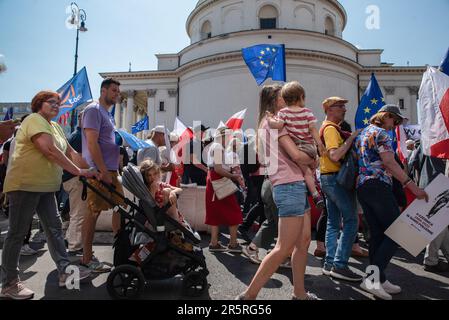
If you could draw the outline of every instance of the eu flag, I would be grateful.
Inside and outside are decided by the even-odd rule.
[[[14,111],[13,107],[9,107],[7,111],[3,120],[4,121],[12,120],[13,118],[13,109]]]
[[[92,95],[87,75],[87,72],[85,66],[83,69],[78,72],[75,76],[66,83],[57,91],[61,97],[61,104],[58,116],[56,117],[55,121],[57,121],[61,116],[70,112],[86,102],[92,100]]]
[[[149,119],[147,114],[145,117],[134,125],[132,127],[132,134],[135,134],[144,130],[149,130]]]
[[[242,55],[245,62],[256,80],[257,83],[260,87],[269,77],[276,81],[286,81],[285,49],[285,45],[276,45],[262,44],[251,47],[242,49]]]
[[[373,72],[369,84],[362,98],[358,109],[356,115],[355,121],[356,129],[362,129],[366,127],[370,124],[370,120],[372,116],[376,114],[385,104],[385,100],[382,93],[378,83]]]

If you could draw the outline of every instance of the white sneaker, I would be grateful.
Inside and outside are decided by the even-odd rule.
[[[367,286],[367,282],[370,282],[365,279],[360,286],[361,289],[367,292],[372,294],[376,297],[383,300],[392,300],[392,296],[390,294],[386,292],[380,283],[376,284],[379,286],[376,288],[372,288]]]
[[[21,256],[31,256],[37,254],[37,251],[33,249],[27,244],[26,244],[22,246],[20,253]]]
[[[387,281],[382,284],[383,289],[389,294],[393,295],[401,293],[402,291],[401,287],[393,284],[387,280]]]
[[[2,288],[0,295],[1,298],[7,298],[15,300],[25,300],[32,299],[34,296],[34,292],[29,289],[25,287],[24,283],[19,281],[15,281],[15,282],[7,286]]]
[[[76,280],[81,281],[90,277],[92,273],[92,271],[82,266],[79,266],[79,279]],[[72,275],[68,273],[64,273],[59,276],[59,284],[58,284],[60,288],[65,288],[67,287],[67,283],[66,283],[69,276],[71,276]]]
[[[261,264],[261,260],[258,255],[259,253],[258,249],[255,250],[253,249],[249,246],[244,246],[242,250],[243,255],[247,257],[252,263],[257,264]]]

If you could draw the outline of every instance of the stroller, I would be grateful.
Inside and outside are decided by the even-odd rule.
[[[119,212],[121,217],[121,230],[116,236],[114,243],[114,267],[107,280],[107,290],[112,298],[125,300],[132,299],[138,299],[144,291],[146,280],[158,280],[169,279],[179,275],[183,275],[183,294],[192,297],[197,297],[203,294],[208,287],[207,277],[209,273],[202,250],[199,246],[201,238],[190,226],[187,222],[180,223],[166,214],[169,204],[162,208],[158,207],[148,191],[138,167],[131,164],[123,169],[122,185],[137,198],[133,201],[121,195],[110,185],[103,184],[110,192],[123,198],[128,207],[115,206],[114,211]],[[81,178],[85,190],[90,189],[110,204],[114,205],[111,199],[105,196],[85,179]]]

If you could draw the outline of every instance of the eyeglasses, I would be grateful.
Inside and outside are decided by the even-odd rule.
[[[48,103],[51,107],[59,107],[60,105],[60,101],[58,100],[49,100],[44,102]]]

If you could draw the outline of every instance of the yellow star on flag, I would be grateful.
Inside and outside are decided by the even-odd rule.
[[[366,117],[363,121],[365,125],[369,125],[369,121]]]
[[[261,55],[265,55],[265,51],[261,51]]]
[[[382,102],[385,102],[385,98],[382,97]]]
[[[379,100],[376,100],[375,98],[371,100],[371,102],[373,105],[377,105],[378,101]]]
[[[263,61],[260,62],[262,66],[263,65],[266,63]]]
[[[372,110],[368,107],[367,106],[364,110],[365,113],[369,114],[371,111]]]

